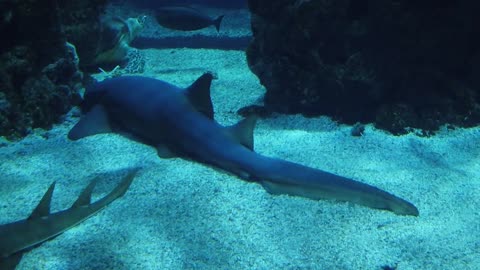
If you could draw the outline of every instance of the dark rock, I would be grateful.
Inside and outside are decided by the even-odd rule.
[[[35,128],[49,128],[55,123],[60,121],[62,117],[73,105],[78,104],[80,98],[78,92],[81,86],[82,74],[79,69],[79,58],[74,46],[65,41],[78,41],[79,47],[86,43],[95,43],[92,35],[87,35],[91,29],[95,29],[98,17],[106,2],[98,0],[82,1],[72,1],[41,0],[35,1],[5,0],[0,3],[0,28],[2,35],[2,42],[0,42],[0,136],[5,136],[10,139],[18,139],[28,134]],[[83,50],[86,60],[91,52]]]
[[[359,137],[363,136],[365,130],[365,126],[362,124],[357,122],[352,128],[351,131],[351,135],[355,137]]]
[[[90,66],[95,62],[95,58],[101,45],[101,37],[102,31],[101,16],[108,1],[106,0],[93,0],[79,1],[70,0],[66,1],[59,1],[59,11],[62,25],[66,40],[75,45],[80,61],[79,65],[83,69]]]
[[[145,8],[157,8],[163,6],[170,6],[174,5],[174,6],[197,5],[206,5],[214,7],[227,8],[247,8],[247,0],[227,0],[229,1],[222,0],[159,0],[155,1],[147,0],[135,0],[131,3],[140,7]]]
[[[252,13],[252,28],[254,39],[247,51],[248,64],[266,88],[265,105],[272,110],[285,113],[301,113],[309,116],[328,115],[339,121],[351,124],[358,122],[373,122],[377,127],[385,129],[395,134],[403,134],[414,128],[434,131],[446,123],[462,126],[472,126],[480,122],[478,115],[480,85],[478,77],[480,66],[480,28],[476,27],[480,22],[476,13],[480,8],[480,3],[476,1],[412,1],[408,0],[390,1],[312,1],[306,0],[286,1],[249,0],[249,7]]]

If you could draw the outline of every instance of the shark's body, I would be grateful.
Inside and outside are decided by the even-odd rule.
[[[206,73],[188,88],[182,89],[163,81],[137,76],[128,76],[105,80],[86,90],[84,108],[88,112],[69,133],[69,138],[75,140],[94,134],[114,132],[131,134],[142,141],[157,148],[160,156],[170,156],[174,155],[194,160],[214,166],[235,174],[247,180],[260,182],[269,192],[277,194],[281,193],[306,197],[314,199],[329,199],[352,202],[374,208],[389,210],[402,215],[418,215],[418,210],[413,204],[375,187],[343,177],[283,160],[271,158],[253,152],[253,133],[254,119],[248,118],[231,127],[224,127],[213,121],[213,112],[210,96],[210,86],[213,75]]]
[[[0,225],[0,269],[5,270],[10,269],[14,269],[21,259],[23,253],[33,248],[73,227],[93,215],[124,194],[132,182],[137,170],[134,170],[128,174],[118,186],[109,194],[93,203],[90,203],[92,191],[95,185],[96,181],[92,181],[83,191],[71,208],[54,213],[50,213],[50,204],[55,184],[54,182],[46,192],[38,205],[32,213],[29,218],[8,224]]]

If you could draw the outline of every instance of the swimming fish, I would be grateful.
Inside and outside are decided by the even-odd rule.
[[[255,117],[249,117],[230,127],[224,127],[213,120],[214,114],[210,96],[210,87],[213,77],[209,72],[200,77],[190,86],[184,89],[160,80],[138,76],[125,76],[105,80],[87,88],[84,98],[83,108],[87,112],[69,132],[68,139],[77,140],[87,136],[103,133],[126,133],[138,140],[156,148],[160,157],[181,157],[207,164],[232,173],[244,179],[261,183],[266,190],[274,194],[287,194],[316,199],[329,199],[352,202],[373,208],[389,210],[397,214],[418,216],[419,212],[413,204],[373,186],[327,172],[287,161],[263,156],[253,151],[253,129],[256,121]]]
[[[73,205],[68,209],[54,213],[50,213],[50,205],[55,185],[55,182],[51,184],[39,203],[32,213],[27,219],[7,224],[0,225],[0,269],[5,270],[14,269],[21,259],[24,253],[41,244],[46,241],[55,237],[90,217],[118,198],[124,195],[137,173],[138,169],[134,169],[125,176],[120,184],[109,194],[93,203],[91,203],[91,195],[97,180],[92,181],[83,191]]]
[[[222,15],[214,19],[203,13],[193,8],[189,7],[178,7],[174,6],[172,7],[163,7],[156,10],[156,14],[155,16],[157,21],[161,26],[172,29],[186,31],[198,30],[214,25],[218,32],[220,29],[220,25],[224,15]]]

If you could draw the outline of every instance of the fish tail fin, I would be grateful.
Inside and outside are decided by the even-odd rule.
[[[222,16],[217,17],[213,22],[214,25],[217,30],[218,33],[220,29],[220,25],[224,16],[225,15],[220,15]]]

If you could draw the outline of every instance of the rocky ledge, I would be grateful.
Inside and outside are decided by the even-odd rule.
[[[412,1],[408,0],[388,1],[373,1],[341,0],[337,1],[283,0],[276,1],[262,0],[249,0],[249,7],[252,14],[252,28],[254,39],[247,52],[249,66],[267,89],[265,105],[268,110],[286,113],[301,113],[308,116],[328,115],[344,123],[374,123],[376,127],[384,129],[396,134],[403,134],[414,128],[422,129],[424,134],[430,134],[445,124],[466,127],[476,125],[480,122],[480,31],[479,2],[467,0],[453,1]]]
[[[82,74],[79,67],[94,57],[95,53],[95,41],[99,31],[98,19],[107,0],[72,1],[40,0],[36,1],[16,0],[5,0],[0,3],[0,31],[3,37],[0,46],[0,136],[5,136],[10,139],[16,139],[24,137],[35,128],[50,128],[55,122],[59,122],[62,116],[75,104],[79,102],[78,89],[82,87]]]

